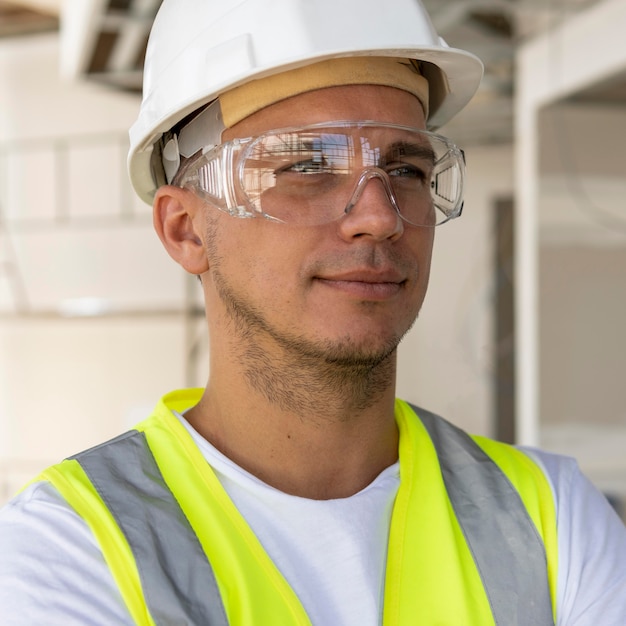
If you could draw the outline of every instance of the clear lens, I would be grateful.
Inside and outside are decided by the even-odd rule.
[[[382,183],[391,204],[406,222],[419,226],[435,226],[459,215],[462,208],[464,161],[462,152],[445,138],[428,132],[401,126],[371,122],[335,122],[314,126],[274,131],[252,138],[228,142],[205,154],[189,166],[180,185],[193,187],[209,201],[230,214],[245,217],[261,216],[281,222],[308,225],[322,224],[339,219],[353,208],[367,185]]]

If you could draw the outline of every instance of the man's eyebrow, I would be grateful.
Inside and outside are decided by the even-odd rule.
[[[417,143],[409,141],[397,141],[390,145],[386,150],[387,155],[418,157],[425,159],[433,163],[437,160],[436,153],[430,145],[422,143]]]
[[[293,152],[310,152],[319,153],[329,151],[344,151],[350,147],[345,140],[343,142],[335,141],[329,141],[326,137],[312,136],[284,135],[286,136],[278,136],[278,140],[270,146],[269,153],[281,153],[286,151]]]

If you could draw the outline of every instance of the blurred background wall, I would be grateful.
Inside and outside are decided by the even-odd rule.
[[[473,106],[442,131],[464,146],[469,168],[464,216],[437,229],[429,295],[418,321],[400,348],[398,395],[442,414],[471,431],[574,454],[598,486],[618,498],[626,494],[626,420],[624,408],[626,289],[626,161],[622,155],[626,129],[626,60],[571,92],[556,95],[537,107],[532,134],[532,178],[519,180],[520,136],[515,126],[516,59],[542,39],[549,41],[545,61],[557,74],[567,52],[567,30],[601,10],[619,10],[617,2],[562,2],[557,8],[529,0],[496,0],[479,4],[449,0],[429,3],[435,22],[450,44],[473,50],[486,61],[486,81]],[[204,385],[207,375],[207,338],[202,319],[199,288],[167,257],[151,227],[151,209],[133,197],[125,174],[127,132],[139,109],[140,51],[158,2],[87,1],[50,3],[0,2],[0,502],[46,465],[119,433],[146,415],[162,394],[180,386]],[[520,190],[535,190],[531,242],[519,237],[529,213],[520,214]],[[519,287],[524,268],[520,246],[526,246],[535,264],[532,303]],[[520,436],[520,396],[533,399],[534,436]],[[534,345],[530,387],[520,380],[519,354],[529,347]],[[535,338],[520,331],[520,315],[537,321]],[[27,25],[25,14],[39,15],[38,26]]]

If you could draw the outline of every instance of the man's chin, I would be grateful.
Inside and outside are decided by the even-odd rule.
[[[300,342],[290,342],[289,349],[293,353],[297,354],[298,358],[311,363],[315,361],[331,366],[360,369],[372,369],[394,356],[401,337],[390,337],[376,341],[372,337],[359,341],[352,337],[346,337],[338,341],[326,340],[318,343]]]

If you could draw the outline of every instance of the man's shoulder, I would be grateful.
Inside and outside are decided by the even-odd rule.
[[[3,530],[0,534],[0,543],[5,544],[9,548],[12,542],[7,539],[13,535],[20,543],[24,543],[24,537],[29,537],[33,545],[41,543],[44,539],[70,534],[80,538],[81,528],[84,524],[54,486],[45,480],[34,480],[4,505],[0,511],[0,526]],[[56,546],[52,544],[51,549],[55,550]]]
[[[37,481],[30,484],[0,510],[0,604],[3,616],[2,623],[8,626],[41,623],[56,625],[71,623],[106,623],[129,624],[128,615],[95,538],[85,523],[51,484],[45,481]]]

